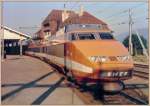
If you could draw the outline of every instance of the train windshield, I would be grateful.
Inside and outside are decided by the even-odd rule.
[[[80,40],[91,40],[95,39],[95,38],[94,34],[89,33],[85,33],[83,34],[78,34],[79,41]]]
[[[108,33],[99,33],[99,37],[103,40],[108,39],[114,39],[112,34]]]

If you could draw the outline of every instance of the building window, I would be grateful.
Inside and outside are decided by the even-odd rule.
[[[15,43],[14,41],[13,46],[16,46],[16,42]]]
[[[44,27],[49,27],[50,25],[51,24],[48,23],[44,24]]]
[[[9,47],[12,47],[12,45],[13,44],[9,43]]]
[[[8,44],[6,42],[5,47],[8,47]]]
[[[50,30],[46,30],[44,31],[45,35],[49,35],[50,34]]]

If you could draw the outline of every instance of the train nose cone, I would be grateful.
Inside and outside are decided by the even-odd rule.
[[[103,83],[103,89],[105,93],[117,93],[124,89],[124,83],[120,81],[115,81],[117,82],[109,82]]]
[[[84,40],[86,41],[82,40],[84,41],[79,41],[73,42],[73,45],[86,56],[115,56],[126,55],[128,54],[128,50],[119,42],[115,40],[88,40],[90,41]]]

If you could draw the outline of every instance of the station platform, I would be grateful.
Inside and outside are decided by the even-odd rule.
[[[2,67],[1,74],[2,82],[1,80],[2,85],[1,90],[2,100],[2,104],[5,105],[41,105],[39,104],[46,105],[81,105],[85,104],[74,92],[68,85],[68,84],[63,77],[58,74],[51,66],[42,61],[38,59],[27,56],[9,55],[5,60],[1,62]]]

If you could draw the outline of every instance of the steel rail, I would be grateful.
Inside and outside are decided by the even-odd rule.
[[[123,96],[128,99],[132,102],[137,103],[135,104],[146,105],[149,104],[145,101],[138,98],[133,97],[122,91],[119,93],[122,97]]]
[[[149,65],[145,64],[142,64],[134,63],[134,68],[135,66],[134,70],[133,75],[136,76],[147,79],[149,79],[149,71],[146,69],[149,69]],[[138,70],[138,68],[139,68],[139,69]]]
[[[145,68],[149,68],[149,65],[147,64],[142,64],[134,63],[135,68],[136,67]]]
[[[150,86],[147,84],[125,84],[125,89],[138,89],[136,88],[141,89],[145,89],[146,87],[146,89]]]
[[[149,79],[149,73],[147,72],[140,71],[134,70],[133,75],[136,76],[147,79]]]

